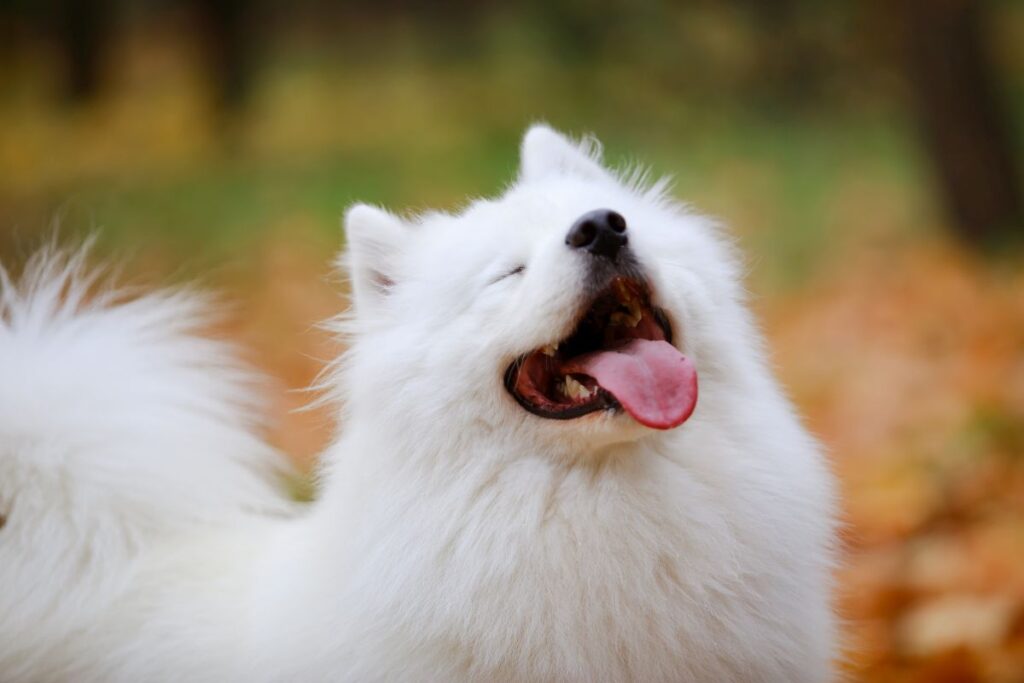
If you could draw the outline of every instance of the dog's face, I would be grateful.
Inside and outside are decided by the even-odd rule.
[[[502,197],[474,202],[457,215],[429,213],[407,221],[376,208],[358,204],[347,212],[348,265],[353,289],[353,346],[347,361],[347,394],[393,421],[396,430],[424,418],[450,429],[480,425],[505,438],[530,439],[547,448],[562,443],[576,450],[645,437],[701,418],[697,383],[705,384],[704,370],[728,359],[714,357],[739,306],[736,265],[710,224],[662,197],[661,184],[645,189],[640,181],[620,179],[600,165],[595,144],[577,145],[548,128],[537,125],[523,139],[520,178]]]

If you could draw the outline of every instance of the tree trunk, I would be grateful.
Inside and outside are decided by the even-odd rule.
[[[1011,132],[998,100],[992,65],[987,57],[982,32],[982,7],[978,0],[895,0],[893,10],[900,27],[906,69],[925,143],[934,165],[953,227],[964,240],[975,246],[997,246],[1024,236],[1024,215],[1019,174],[1015,163]]]
[[[109,36],[112,18],[111,3],[107,0],[60,0],[57,6],[57,32],[65,60],[66,72],[65,92],[68,100],[75,104],[83,103],[94,98],[99,90],[106,43]]]

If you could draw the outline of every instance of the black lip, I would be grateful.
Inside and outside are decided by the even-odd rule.
[[[622,409],[620,404],[614,396],[602,388],[597,387],[598,391],[594,398],[586,403],[560,410],[547,410],[532,403],[523,397],[516,389],[516,383],[520,366],[529,355],[536,352],[536,348],[517,357],[506,369],[503,378],[505,388],[521,407],[533,414],[546,419],[568,420],[573,419],[601,410],[618,411]],[[662,330],[666,341],[671,344],[673,340],[672,327],[664,309],[651,305],[650,309],[656,322]],[[582,315],[587,315],[585,310]]]
[[[519,365],[527,354],[525,354],[508,366],[504,376],[505,387],[519,405],[532,414],[548,419],[568,420],[577,418],[599,410],[620,410],[621,406],[614,396],[598,386],[598,394],[592,399],[586,403],[556,411],[551,411],[538,407],[521,396],[515,388]]]
[[[654,316],[655,320],[661,328],[665,336],[665,341],[672,345],[673,341],[673,331],[667,315],[663,309],[652,306],[651,309]]]

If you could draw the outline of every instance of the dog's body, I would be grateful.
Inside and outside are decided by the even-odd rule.
[[[42,255],[17,285],[4,279],[0,331],[0,633],[0,681],[27,681],[824,681],[830,677],[835,634],[828,600],[834,493],[822,459],[770,375],[743,303],[735,259],[711,227],[648,189],[615,179],[594,156],[542,126],[526,134],[520,181],[498,200],[476,202],[458,216],[429,214],[409,223],[377,209],[357,205],[346,217],[355,312],[343,322],[351,347],[332,375],[331,390],[345,401],[342,435],[324,456],[322,496],[309,510],[296,510],[274,486],[275,456],[250,432],[252,386],[222,347],[188,333],[198,310],[187,296],[154,296],[127,303],[76,300],[86,287],[79,264]],[[614,315],[580,356],[553,349],[582,344],[578,324],[610,297],[607,286],[625,281],[641,302]],[[578,217],[601,207],[610,224],[580,238]],[[565,371],[556,388],[542,373]],[[567,389],[570,372],[582,389]]]

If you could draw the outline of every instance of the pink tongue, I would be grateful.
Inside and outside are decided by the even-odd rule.
[[[562,367],[562,372],[585,374],[594,378],[601,387],[613,395],[635,420],[648,427],[659,429],[670,429],[683,423],[693,412],[697,398],[697,374],[692,362],[666,341],[635,339],[613,350],[596,352],[580,356]]]

